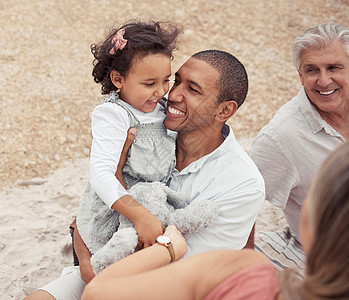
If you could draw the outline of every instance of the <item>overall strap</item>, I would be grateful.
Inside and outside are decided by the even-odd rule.
[[[128,114],[130,122],[130,127],[139,127],[137,126],[141,123],[139,121],[132,111],[126,106],[124,101],[120,100],[118,95],[115,90],[113,92],[104,98],[102,99],[102,103],[106,103],[111,102],[109,103],[114,103],[120,106],[124,109],[125,109]]]

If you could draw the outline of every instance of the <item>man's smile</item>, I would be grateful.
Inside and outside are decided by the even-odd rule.
[[[330,96],[334,94],[338,89],[331,89],[333,90],[323,91],[317,90],[317,94],[318,93],[322,96]]]
[[[185,113],[178,109],[173,107],[173,106],[168,105],[168,112],[173,115],[177,115],[180,116],[185,115]]]

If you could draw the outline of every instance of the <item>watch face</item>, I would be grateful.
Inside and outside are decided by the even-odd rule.
[[[158,242],[163,244],[167,244],[171,242],[171,240],[168,236],[160,235],[162,236],[158,236],[157,239]]]

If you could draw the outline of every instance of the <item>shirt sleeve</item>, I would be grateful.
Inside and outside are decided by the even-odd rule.
[[[279,140],[274,137],[264,133],[260,133],[256,138],[253,143],[250,155],[261,173],[265,181],[266,191],[266,199],[276,206],[284,209],[289,198],[292,188],[296,186],[298,179],[297,172],[295,166],[290,162],[291,158],[291,154],[287,153],[287,149],[283,147]]]
[[[110,103],[105,103],[96,107],[92,115],[92,144],[90,156],[90,183],[92,187],[102,200],[110,207],[120,198],[124,196],[129,194],[116,178],[115,175],[120,156],[127,134],[130,124],[127,112],[122,108],[117,105]]]
[[[219,209],[219,215],[213,224],[197,232],[194,232],[185,236],[188,246],[188,251],[186,256],[190,256],[196,254],[216,249],[241,249],[245,246],[254,223],[265,198],[264,187],[264,183],[260,175],[255,177],[250,169],[243,163],[235,160],[228,162],[224,160],[224,167],[222,168],[215,165],[206,179],[200,178],[202,190],[198,187],[197,195],[191,203],[202,200],[211,200],[217,204]]]

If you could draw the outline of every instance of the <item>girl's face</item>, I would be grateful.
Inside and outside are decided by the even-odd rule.
[[[122,76],[116,71],[111,71],[111,79],[115,86],[120,89],[119,95],[120,99],[131,105],[136,109],[143,112],[152,112],[155,108],[157,104],[169,90],[169,79],[171,75],[171,60],[169,56],[162,54],[150,54],[142,58],[135,60],[126,78]]]

